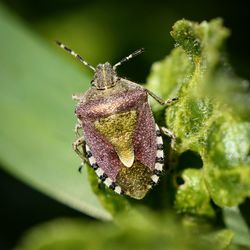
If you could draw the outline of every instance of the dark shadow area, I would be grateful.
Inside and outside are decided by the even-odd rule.
[[[33,189],[1,170],[0,171],[0,194],[1,198],[0,213],[0,250],[9,250],[13,248],[18,240],[25,231],[38,224],[59,217],[79,217],[92,220],[93,219],[66,206]]]
[[[184,184],[185,182],[181,175],[183,170],[189,168],[199,169],[202,168],[203,164],[203,162],[200,155],[193,151],[189,150],[184,152],[179,156],[178,161],[175,168],[171,170],[173,184],[176,188],[177,187]]]
[[[200,155],[193,151],[189,150],[187,151],[186,151],[180,155],[177,167],[176,166],[176,170],[177,172],[187,168],[193,168],[197,169],[202,168],[203,164],[203,162]]]
[[[239,207],[242,215],[249,228],[250,228],[250,216],[249,212],[250,206],[250,198],[247,198],[244,203],[242,203]]]

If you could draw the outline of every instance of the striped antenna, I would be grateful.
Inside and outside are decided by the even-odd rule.
[[[65,45],[58,41],[56,41],[57,45],[66,51],[70,54],[74,56],[76,58],[82,63],[86,66],[93,70],[94,72],[95,70],[95,68],[87,62],[78,54],[74,52],[74,51],[67,47]]]
[[[144,52],[144,48],[141,48],[137,50],[132,53],[128,56],[124,58],[113,66],[113,69],[115,69],[122,64],[135,57],[135,56],[139,55]]]

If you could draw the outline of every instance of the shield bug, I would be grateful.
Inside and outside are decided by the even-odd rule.
[[[91,83],[91,88],[82,94],[73,95],[73,99],[78,101],[75,111],[78,121],[75,128],[77,139],[73,144],[74,149],[84,162],[89,163],[99,178],[105,185],[119,194],[124,194],[137,199],[142,199],[146,194],[158,181],[163,169],[164,158],[162,132],[174,138],[174,134],[165,128],[161,128],[155,123],[151,109],[148,102],[148,94],[158,102],[163,105],[168,105],[177,100],[177,98],[170,99],[165,101],[140,85],[118,76],[117,77],[116,68],[130,59],[142,53],[143,49],[137,50],[117,63],[113,66],[107,62],[103,64],[98,64],[96,68],[89,64],[79,55],[58,41],[58,45],[94,71],[94,77]],[[82,129],[82,135],[78,134],[80,129]]]

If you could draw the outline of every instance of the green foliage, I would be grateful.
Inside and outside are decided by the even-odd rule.
[[[194,23],[186,20],[183,20],[176,22],[171,33],[172,36],[175,40],[178,46],[182,46],[186,53],[191,56],[195,58],[196,56],[199,57],[201,56],[202,48],[202,43],[203,31],[202,27],[198,24],[199,23],[195,24]]]
[[[224,40],[228,35],[228,30],[223,27],[220,18],[209,23],[205,22],[199,24],[184,20],[179,21],[174,25],[171,34],[176,41],[178,45],[167,58],[153,66],[152,72],[149,77],[147,87],[161,94],[161,89],[165,88],[164,99],[174,94],[180,97],[178,103],[168,108],[166,114],[166,125],[177,135],[176,151],[177,157],[187,150],[191,150],[199,154],[203,162],[203,167],[199,170],[186,169],[182,174],[185,183],[178,187],[175,204],[178,211],[199,214],[213,215],[209,203],[211,198],[219,207],[240,205],[250,194],[250,168],[249,164],[250,138],[250,124],[248,120],[244,120],[234,107],[225,102],[226,97],[222,99],[216,85],[223,80],[225,89],[227,84],[229,68],[225,62],[223,51]],[[236,77],[231,79],[229,86],[241,84]],[[201,211],[201,197],[203,193],[202,204],[207,206],[207,211]],[[192,162],[186,162],[186,168],[192,168]],[[190,195],[194,195],[191,202]]]
[[[213,217],[214,213],[213,209],[210,203],[210,197],[203,179],[203,175],[202,170],[198,169],[193,169],[189,168],[189,169],[184,170],[182,175],[184,182],[184,184],[180,186],[176,193],[176,197],[175,208],[180,212],[187,213],[200,216],[204,216]]]
[[[234,232],[234,236],[233,241],[236,245],[237,244],[250,248],[250,231],[247,224],[241,214],[240,210],[236,207],[231,207],[233,208],[224,208],[223,211],[223,215],[226,226],[233,232]]]
[[[59,250],[74,249],[78,250],[85,249],[93,249],[98,250],[105,249],[114,250],[118,249],[122,250],[133,249],[149,250],[154,249],[173,249],[177,250],[185,249],[187,250],[200,249],[204,250],[209,249],[224,249],[228,246],[232,238],[232,233],[228,230],[220,230],[215,232],[211,235],[205,231],[203,236],[200,231],[195,231],[187,227],[183,227],[180,221],[169,214],[168,215],[160,214],[157,216],[152,214],[147,211],[141,211],[145,217],[132,214],[124,216],[122,215],[119,216],[119,225],[115,225],[110,223],[87,223],[82,220],[72,219],[62,219],[53,221],[42,225],[31,230],[22,240],[16,250]]]

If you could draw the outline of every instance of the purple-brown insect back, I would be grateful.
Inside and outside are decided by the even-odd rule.
[[[116,72],[116,68],[125,62],[137,55],[142,53],[144,49],[140,49],[123,59],[112,67],[110,63],[100,64],[95,68],[89,64],[79,55],[58,41],[58,45],[77,58],[85,65],[95,71],[94,77],[91,83],[92,87],[85,93],[73,96],[73,99],[78,101],[75,112],[78,119],[75,129],[78,138],[73,144],[74,149],[84,162],[82,163],[89,163],[94,170],[101,181],[118,194],[124,194],[136,199],[142,199],[146,194],[158,181],[163,168],[164,160],[162,132],[175,139],[174,134],[165,128],[160,129],[154,120],[151,109],[148,103],[148,95],[152,96],[158,102],[163,105],[169,105],[178,98],[175,98],[165,101],[160,98],[148,90],[137,84],[117,76]],[[79,135],[79,129],[82,129],[82,136]]]

